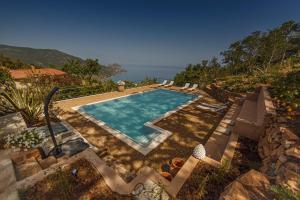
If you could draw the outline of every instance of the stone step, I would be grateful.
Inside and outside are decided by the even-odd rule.
[[[205,145],[206,153],[207,156],[212,159],[218,162],[221,162],[224,157],[224,154],[228,153],[229,148],[230,150],[230,156],[232,156],[232,149],[235,143],[236,137],[232,137],[232,125],[234,125],[234,122],[238,112],[239,112],[240,106],[236,104],[233,104],[229,109],[217,127],[208,140]]]
[[[14,187],[17,180],[16,179],[14,167],[12,161],[6,152],[2,151],[0,151],[0,199],[14,200],[18,200],[19,199],[17,191],[15,187]]]

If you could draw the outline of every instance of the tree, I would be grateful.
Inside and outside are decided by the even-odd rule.
[[[87,79],[90,83],[91,81],[93,76],[98,76],[101,70],[101,66],[98,62],[98,59],[86,59],[83,63],[79,63],[81,62],[77,60],[70,60],[63,66],[62,70],[68,73],[76,76],[83,80]]]
[[[231,44],[227,50],[221,52],[223,65],[221,65],[214,56],[211,60],[203,60],[198,64],[192,64],[188,65],[185,71],[178,73],[175,77],[175,83],[181,85],[187,82],[204,83],[208,83],[216,78],[228,75],[253,75],[256,70],[263,72],[267,70],[273,65],[282,63],[288,58],[293,56],[296,58],[300,51],[300,24],[293,21],[288,21],[277,27],[265,32],[257,31],[254,32],[242,39]]]
[[[15,60],[17,61],[12,60],[8,57],[7,57],[2,54],[0,54],[0,67],[5,67],[9,69],[17,69],[30,68],[30,66],[21,62],[20,60]]]
[[[83,66],[82,65],[82,70],[85,77],[86,77],[90,82],[93,76],[98,76],[100,72],[101,68],[101,66],[98,62],[98,59],[86,59],[86,60]]]
[[[78,76],[80,77],[82,73],[81,64],[79,60],[70,60],[63,66],[62,70],[69,74],[76,75],[74,76]]]

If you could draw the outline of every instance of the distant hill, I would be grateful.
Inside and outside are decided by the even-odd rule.
[[[47,67],[56,67],[58,68],[64,65],[68,60],[72,60],[72,59],[83,61],[81,58],[53,49],[37,49],[25,47],[18,47],[14,46],[2,45],[0,43],[0,54],[2,54],[7,57],[8,57],[13,60],[19,60],[24,63],[28,64],[32,64],[36,66]]]

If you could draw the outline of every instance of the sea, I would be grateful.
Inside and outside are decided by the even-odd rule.
[[[145,79],[146,77],[151,78],[156,78],[160,82],[163,80],[170,80],[174,78],[176,74],[185,69],[185,66],[163,66],[143,65],[122,65],[122,68],[126,70],[126,72],[123,72],[112,77],[111,78],[112,80],[116,82],[120,80],[126,80],[134,82],[139,82]]]

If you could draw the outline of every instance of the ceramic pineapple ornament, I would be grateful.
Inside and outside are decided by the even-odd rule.
[[[196,146],[193,151],[193,156],[196,158],[201,160],[205,158],[206,154],[206,152],[204,146],[201,144],[200,144]]]

